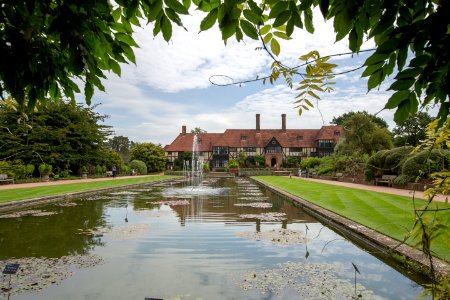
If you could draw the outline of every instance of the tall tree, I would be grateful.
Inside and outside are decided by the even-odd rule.
[[[358,111],[356,112],[350,111],[352,112],[345,113],[337,117],[333,117],[332,122],[333,124],[342,125],[349,119],[354,116],[357,115],[363,115],[368,116],[371,120],[373,122],[379,126],[381,128],[388,128],[388,125],[386,121],[382,118],[375,115],[370,114],[366,111],[362,111],[362,112]]]
[[[130,154],[130,161],[137,160],[143,161],[146,164],[148,172],[156,172],[164,170],[166,163],[165,152],[161,145],[157,145],[152,143],[136,143],[132,149],[131,147]]]
[[[393,145],[391,136],[389,132],[386,128],[381,128],[375,123],[371,119],[367,114],[359,113],[360,114],[355,114],[347,119],[342,125],[345,132],[345,137],[337,146],[337,152],[346,153],[344,154],[363,153],[372,154],[380,150],[387,149],[391,149]]]
[[[245,36],[257,40],[262,37],[264,49],[268,51],[273,59],[272,74],[268,79],[272,82],[281,75],[285,77],[288,85],[292,87],[292,76],[297,73],[298,68],[289,68],[276,59],[281,52],[279,39],[289,39],[296,28],[305,28],[309,33],[314,33],[313,8],[319,7],[324,19],[333,21],[337,41],[348,38],[350,51],[357,54],[366,38],[373,38],[377,50],[366,60],[363,76],[368,78],[368,91],[378,86],[390,75],[398,71],[389,89],[395,91],[384,107],[396,110],[395,121],[399,123],[418,111],[418,107],[436,104],[439,108],[438,117],[442,122],[447,119],[450,109],[450,53],[448,28],[450,24],[450,0],[428,0],[406,1],[402,0],[358,1],[336,0],[311,0],[303,1],[265,0],[257,3],[253,0],[192,0],[196,8],[207,14],[200,24],[200,30],[208,30],[217,22],[224,41],[234,36],[239,42]],[[95,88],[105,90],[100,80],[106,77],[104,71],[111,71],[119,75],[121,71],[119,63],[136,62],[132,48],[138,46],[133,39],[133,25],[139,26],[141,21],[154,23],[153,35],[161,34],[167,42],[172,36],[172,24],[183,26],[180,16],[189,14],[190,0],[145,1],[141,0],[117,0],[114,5],[108,0],[88,1],[24,0],[3,0],[0,12],[0,56],[0,95],[8,94],[17,100],[21,109],[31,110],[37,101],[45,101],[46,95],[57,100],[63,95],[74,100],[74,94],[80,90],[73,78],[80,78],[84,83],[84,93],[89,104]],[[326,64],[327,57],[321,60],[317,52],[300,58],[308,64],[305,71],[308,75],[299,83],[303,87],[298,104],[300,110],[313,105],[305,96],[319,98],[316,91],[329,91],[328,82],[323,86],[315,83],[330,79],[332,64]]]
[[[195,129],[192,129],[191,132],[192,133],[196,134],[207,133],[207,131],[202,129],[199,127],[195,127]]]
[[[25,163],[30,163],[36,165],[42,163],[52,164],[55,169],[65,169],[69,166],[73,172],[77,172],[80,166],[90,163],[96,164],[101,156],[100,152],[105,146],[106,137],[111,134],[110,127],[99,123],[106,118],[89,108],[61,101],[55,103],[50,101],[44,105],[39,106],[38,110],[28,115],[24,115],[12,108],[5,105],[0,105],[0,154],[0,159],[9,160],[20,159]]]
[[[395,146],[402,146],[406,145],[417,146],[420,142],[426,138],[426,127],[433,119],[428,113],[424,112],[421,112],[409,117],[403,122],[395,127],[393,130],[394,138],[394,142]]]
[[[116,151],[121,156],[122,160],[126,163],[128,163],[129,153],[129,151],[131,144],[128,137],[122,136],[114,136],[113,138],[109,139],[107,144],[109,149]]]

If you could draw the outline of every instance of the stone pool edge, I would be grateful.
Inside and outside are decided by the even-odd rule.
[[[163,182],[170,181],[176,181],[180,179],[174,178],[167,178],[153,181],[127,184],[117,186],[101,188],[94,189],[76,192],[67,193],[42,197],[26,199],[3,203],[0,203],[0,213],[23,208],[35,206],[37,205],[48,204],[61,201],[67,201],[77,197],[80,197],[100,193],[104,192],[117,190],[121,190],[125,188],[130,188],[137,187],[143,185],[152,185]]]
[[[430,276],[430,266],[428,258],[420,251],[406,244],[400,244],[399,241],[382,234],[374,230],[346,218],[312,203],[292,194],[251,177],[250,179],[267,188],[271,191],[296,203],[304,210],[316,218],[323,223],[339,230],[346,234],[350,238],[380,252],[385,255],[401,263],[405,263],[423,275]],[[450,264],[438,258],[433,257],[433,264],[435,271],[438,276],[450,276]]]

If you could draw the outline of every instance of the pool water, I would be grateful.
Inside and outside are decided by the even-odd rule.
[[[323,225],[290,202],[275,195],[247,179],[206,179],[200,188],[165,182],[85,197],[67,202],[31,208],[34,212],[20,216],[0,217],[0,267],[12,262],[21,262],[22,273],[26,273],[25,268],[34,268],[31,275],[11,276],[11,290],[7,291],[9,275],[2,275],[0,298],[23,299],[141,299],[149,298],[170,299],[350,299],[359,295],[364,299],[412,299],[422,292],[422,287],[390,266]],[[284,213],[277,215],[267,214],[266,218],[275,216],[271,221],[256,219],[263,213]],[[64,264],[83,260],[83,267],[71,265],[65,269]],[[268,208],[257,207],[261,203],[273,205]]]

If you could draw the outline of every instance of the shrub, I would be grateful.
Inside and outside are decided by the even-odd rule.
[[[103,170],[102,165],[101,167],[98,163],[95,167],[95,173],[99,175],[104,173]]]
[[[142,161],[138,160],[132,160],[130,163],[130,168],[135,170],[138,174],[143,175],[147,174],[147,168],[146,164]]]
[[[205,172],[209,172],[210,170],[209,163],[207,162],[206,161],[203,165],[203,171]]]
[[[122,174],[129,175],[130,173],[130,167],[128,165],[122,164],[120,168],[120,174]]]
[[[334,168],[333,163],[333,157],[331,156],[328,156],[320,158],[320,163],[316,168],[317,175],[322,175],[329,174],[333,173]]]
[[[381,150],[369,158],[366,166],[365,175],[365,180],[370,181],[377,177],[381,177],[382,176],[384,172],[383,168],[384,166],[385,156],[388,152],[390,150]]]
[[[32,177],[35,170],[35,166],[32,164],[27,164],[25,167],[25,173],[27,178],[31,178]]]
[[[236,160],[231,160],[228,162],[227,169],[227,170],[234,169],[238,169],[239,167],[239,162]]]
[[[420,152],[409,158],[404,162],[402,169],[402,175],[406,176],[412,180],[419,177],[423,178],[427,178],[432,172],[440,171],[446,167],[448,167],[448,158],[450,155],[450,150],[434,150],[432,151],[424,151]]]
[[[307,168],[309,169],[314,168],[314,167],[319,165],[321,161],[320,158],[316,157],[310,157],[303,160],[302,160],[300,165],[302,169],[306,169]]]
[[[411,153],[414,148],[410,146],[402,146],[404,147],[400,147],[389,150],[385,155],[385,159],[384,166],[385,169],[390,171],[395,174],[400,174],[404,163],[407,160]]]
[[[50,174],[52,171],[52,165],[47,164],[43,163],[44,164],[40,164],[38,168],[39,172],[42,175],[40,176]]]
[[[6,174],[11,177],[13,177],[16,179],[21,179],[26,178],[26,167],[21,160],[16,160],[12,161],[0,161],[0,173],[2,174]]]

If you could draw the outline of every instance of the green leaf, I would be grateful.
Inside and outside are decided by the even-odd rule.
[[[256,28],[249,22],[245,20],[241,20],[240,23],[242,29],[245,34],[249,37],[253,39],[258,40],[259,37],[258,36]]]
[[[367,66],[377,64],[384,61],[389,58],[389,54],[379,54],[375,53],[368,57],[364,64],[365,65]]]
[[[150,6],[147,12],[147,16],[148,22],[152,22],[156,20],[162,9],[162,0],[155,0]]]
[[[309,7],[308,9],[304,11],[304,17],[305,27],[308,32],[312,34],[313,32],[314,34],[314,28],[312,20],[312,11]]]
[[[181,19],[175,11],[171,8],[167,7],[166,9],[165,7],[165,11],[168,18],[179,26],[183,26]]]
[[[243,38],[243,34],[241,29],[240,28],[236,28],[236,34],[235,32],[236,39],[239,43]]]
[[[256,25],[261,25],[263,24],[263,20],[261,16],[256,14],[252,11],[247,9],[243,11],[243,14],[246,19]]]
[[[129,46],[138,47],[137,43],[134,40],[131,36],[126,34],[120,33],[116,33],[115,36],[116,40],[123,42],[129,45]]]
[[[215,23],[217,19],[218,12],[218,8],[214,8],[216,9],[211,10],[201,22],[200,27],[201,31],[204,31],[210,29]]]
[[[171,8],[176,12],[180,14],[189,14],[187,9],[181,3],[176,0],[164,0],[164,2],[167,6]]]
[[[119,18],[120,20],[121,14],[121,8],[119,7],[112,12],[112,16],[114,20],[114,22],[118,22]]]
[[[379,63],[371,65],[368,65],[362,74],[362,77],[366,77],[370,75],[381,68],[383,66],[384,62],[379,62]]]
[[[269,19],[275,18],[283,12],[287,10],[289,3],[288,1],[279,1],[275,6],[271,8],[269,15]]]
[[[289,40],[292,39],[283,32],[278,31],[274,31],[274,33],[272,33],[276,36],[286,40]]]
[[[400,124],[404,122],[408,117],[410,113],[410,103],[409,99],[402,101],[398,106],[398,108],[394,115],[394,121],[398,124]]]
[[[162,15],[161,24],[161,32],[162,30],[163,37],[167,42],[171,39],[172,33],[172,25],[169,19],[164,15]]]
[[[85,85],[85,90],[86,104],[90,105],[91,104],[91,100],[94,93],[94,89],[91,83],[90,82],[86,82]]]
[[[368,91],[369,91],[375,87],[381,84],[382,79],[383,75],[383,70],[381,69],[379,69],[370,76],[368,82]]]
[[[420,67],[426,65],[430,61],[431,57],[428,55],[418,55],[410,61],[409,66],[412,67]]]
[[[237,26],[237,20],[232,20],[225,23],[223,24],[222,33],[222,38],[224,41],[230,37],[234,34],[235,34]]]
[[[260,29],[260,34],[263,35],[264,35],[270,31],[271,27],[271,25],[267,24],[269,25],[266,25],[261,28]]]
[[[311,91],[308,91],[308,94],[313,97],[317,99],[318,100],[320,100],[320,97],[318,95]]]
[[[397,58],[397,62],[398,70],[401,71],[406,63],[407,55],[408,48],[406,46],[398,51]]]
[[[183,0],[182,3],[183,1],[183,5],[188,11],[191,5],[191,0]]]
[[[416,79],[411,78],[408,78],[404,79],[396,80],[389,88],[389,90],[396,90],[398,91],[403,90],[407,90],[414,84],[415,80]]]
[[[280,53],[280,46],[278,42],[275,38],[272,38],[271,43],[271,50],[277,57]]]
[[[273,34],[269,32],[266,36],[264,36],[263,40],[264,44],[268,44],[272,38],[273,35],[271,35]]]
[[[327,19],[328,14],[329,4],[330,0],[319,0],[319,6],[321,11],[324,18],[325,19]]]
[[[248,0],[247,3],[249,4],[250,8],[253,12],[254,13],[260,16],[262,16],[263,12],[263,10],[252,0]]]
[[[110,58],[109,61],[109,65],[112,71],[119,76],[121,76],[121,69],[119,64],[114,60]]]
[[[285,24],[289,19],[291,15],[291,12],[289,11],[285,11],[283,12],[277,16],[272,26],[274,27],[278,27]]]
[[[126,15],[128,19],[129,19],[136,15],[136,12],[138,8],[139,4],[139,0],[130,0],[126,7]]]
[[[384,108],[385,109],[393,109],[397,107],[403,101],[409,98],[410,91],[408,90],[403,90],[395,93],[390,97]]]
[[[290,37],[292,34],[294,30],[294,19],[292,16],[288,21],[286,27],[286,35]]]

